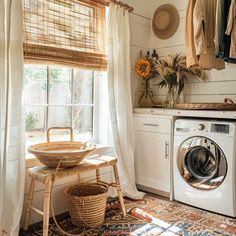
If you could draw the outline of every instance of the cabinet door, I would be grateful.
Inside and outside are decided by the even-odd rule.
[[[149,132],[139,131],[135,131],[135,167],[136,183],[144,186],[152,188],[158,190],[164,191],[170,193],[170,156],[169,158],[170,150],[169,144],[170,142],[170,134],[165,134]]]

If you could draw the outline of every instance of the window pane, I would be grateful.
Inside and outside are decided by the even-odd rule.
[[[24,68],[24,93],[25,103],[26,105],[35,104],[46,104],[47,82],[47,66],[43,65],[25,65]]]
[[[61,105],[66,104],[70,104],[71,102],[71,76],[72,70],[68,68],[52,66],[50,66],[49,73],[50,80],[49,95],[49,104],[57,104]]]
[[[69,106],[49,106],[48,111],[48,127],[66,127],[71,126],[71,107]]]
[[[93,134],[93,99],[94,73],[93,71],[78,69],[73,69],[64,67],[41,65],[25,65],[24,74],[25,84],[24,88],[26,109],[25,117],[27,141],[27,147],[33,144],[38,143],[46,142],[46,127],[73,127],[74,131],[74,139],[81,141],[91,141]],[[51,132],[50,131],[51,140],[53,141],[60,140],[58,141],[69,140],[68,130],[56,130]],[[49,77],[49,85],[47,85],[48,79]]]
[[[73,103],[76,104],[93,104],[93,71],[90,70],[74,69],[73,88]]]
[[[45,133],[46,128],[45,119],[45,113],[46,107],[42,106],[26,106],[25,109],[25,120],[26,130],[27,142],[27,146],[31,145],[31,144],[43,142],[46,140]]]
[[[92,138],[93,132],[93,107],[91,106],[74,106],[73,109],[73,127],[75,131],[75,135],[79,140],[83,140],[85,141]]]

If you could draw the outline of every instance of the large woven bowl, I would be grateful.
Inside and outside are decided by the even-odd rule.
[[[36,156],[39,161],[43,164],[53,168],[58,167],[59,161],[60,163],[59,167],[63,168],[67,167],[71,167],[76,165],[84,159],[90,152],[96,148],[96,146],[90,144],[72,141],[60,141],[58,142],[50,142],[33,145],[29,147],[28,146],[28,151]]]

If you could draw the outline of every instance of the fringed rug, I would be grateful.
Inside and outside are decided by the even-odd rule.
[[[112,201],[107,204],[106,217],[104,224],[94,229],[80,229],[73,225],[70,220],[69,214],[65,213],[56,217],[63,229],[70,233],[75,234],[83,233],[84,236],[90,235],[95,236],[110,236],[114,235],[125,236],[153,236],[157,235],[168,236],[180,235],[187,236],[231,236],[236,235],[236,219],[226,217],[201,210],[175,202],[171,202],[166,200],[162,200],[152,196],[147,195],[143,200],[136,201],[125,199],[126,208],[128,212],[127,218],[123,219],[117,199]],[[21,232],[19,236],[35,236],[42,235],[42,222],[31,226],[27,232]],[[50,220],[50,225],[49,236],[61,236],[63,235],[57,228],[53,222],[53,220]]]

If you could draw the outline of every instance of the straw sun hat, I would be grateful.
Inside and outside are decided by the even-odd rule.
[[[169,4],[164,4],[157,8],[153,16],[152,22],[152,26],[154,34],[159,38],[162,39],[167,39],[174,35],[178,28],[180,19],[178,11],[173,5]]]

